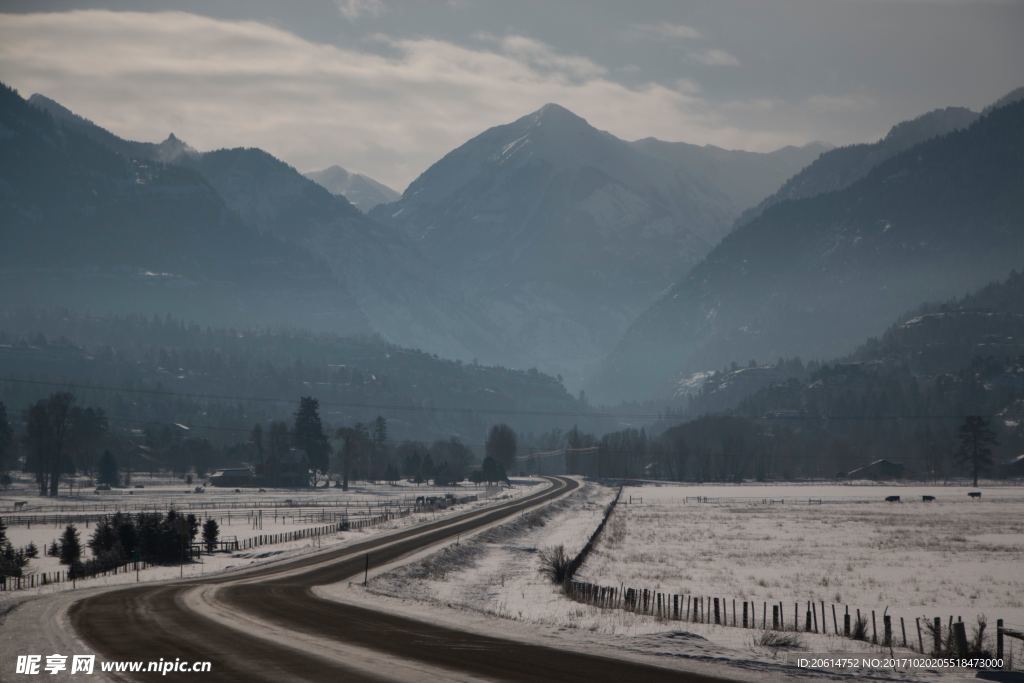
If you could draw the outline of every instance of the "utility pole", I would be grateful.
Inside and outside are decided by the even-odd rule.
[[[368,552],[365,556],[364,580],[364,588],[367,584],[368,576],[369,556]]]

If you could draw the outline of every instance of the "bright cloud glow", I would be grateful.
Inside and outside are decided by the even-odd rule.
[[[721,49],[709,49],[703,51],[695,52],[692,56],[698,61],[706,65],[715,66],[740,66],[739,59],[733,55]]]
[[[160,140],[171,131],[200,150],[226,146],[259,146],[304,170],[339,163],[401,189],[433,161],[485,128],[513,120],[549,102],[559,102],[600,127],[627,139],[649,136],[761,150],[802,142],[791,134],[765,130],[743,130],[727,123],[703,98],[696,84],[682,79],[678,88],[655,83],[625,84],[615,81],[604,67],[584,57],[563,53],[526,36],[480,36],[469,46],[428,38],[396,40],[383,36],[342,47],[311,42],[283,30],[255,22],[218,20],[179,12],[155,13],[78,11],[52,14],[0,15],[0,74],[25,96],[39,91],[126,138]],[[380,3],[363,1],[339,2],[339,9],[355,8],[355,16]],[[686,26],[669,29],[686,38]]]

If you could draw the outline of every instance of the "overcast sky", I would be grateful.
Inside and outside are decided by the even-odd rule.
[[[262,147],[304,171],[338,163],[401,189],[441,155],[488,127],[513,120],[552,100],[572,109],[598,127],[630,140],[646,136],[759,151],[818,139],[838,144],[878,139],[894,123],[940,106],[960,105],[978,109],[1024,82],[1024,3],[1013,0],[750,0],[666,1],[378,0],[179,0],[171,13],[139,0],[0,0],[0,79],[27,95],[42,92],[121,136],[156,141],[172,132],[199,149],[240,146]]]

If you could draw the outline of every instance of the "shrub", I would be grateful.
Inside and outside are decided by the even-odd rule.
[[[567,554],[563,545],[560,545],[544,549],[539,552],[541,574],[547,577],[552,583],[562,585],[569,579],[569,570],[572,560]]]
[[[859,615],[853,625],[851,635],[852,639],[864,641],[868,640],[867,619]]]
[[[803,642],[797,633],[791,632],[766,631],[754,640],[757,645],[774,649],[798,649],[803,647]]]

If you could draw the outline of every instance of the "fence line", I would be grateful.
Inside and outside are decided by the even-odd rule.
[[[900,616],[898,633],[887,607],[882,613],[882,630],[879,634],[876,610],[865,610],[855,609],[856,617],[851,616],[849,605],[843,605],[841,622],[833,603],[830,616],[823,601],[793,602],[792,621],[787,621],[785,605],[790,603],[762,601],[762,608],[758,611],[756,601],[741,600],[737,610],[737,600],[709,595],[678,594],[623,586],[605,586],[584,581],[570,580],[565,584],[565,593],[573,600],[605,609],[618,609],[671,621],[680,621],[752,629],[758,628],[759,611],[762,630],[789,631],[828,635],[832,624],[831,635],[859,640],[886,647],[899,646],[928,655],[950,655],[962,658],[975,658],[983,653],[972,652],[963,618],[950,616],[945,624],[940,617],[915,619],[909,637],[905,618]],[[1003,659],[1004,637],[1024,638],[1024,632],[1004,627],[1003,619],[997,619],[995,659]]]
[[[348,530],[358,530],[378,525],[391,520],[408,517],[412,510],[406,509],[396,512],[388,512],[375,516],[352,521],[342,520],[331,524],[271,534],[261,534],[241,540],[220,544],[233,551],[248,550],[262,546],[283,543],[312,538]],[[155,566],[174,566],[172,565],[156,565],[142,561],[130,561],[106,570],[85,575],[77,575],[69,570],[59,570],[51,572],[34,573],[23,576],[9,577],[0,576],[0,591],[24,590],[54,584],[91,578],[111,576],[128,572],[135,572]],[[202,553],[202,543],[192,545],[189,554],[190,561],[197,554]]]
[[[621,485],[614,498],[607,504],[601,520],[584,545],[574,558],[568,564],[566,575],[566,580],[571,581],[590,553],[593,548],[596,544],[609,518],[620,498],[623,489]]]
[[[266,499],[253,498],[225,501],[201,501],[193,498],[204,494],[180,493],[157,491],[154,495],[175,498],[189,498],[183,501],[165,500],[150,502],[133,502],[126,494],[118,493],[99,495],[97,500],[88,502],[33,505],[22,509],[25,514],[29,511],[61,513],[106,511],[109,515],[112,504],[116,512],[139,512],[164,510],[169,505],[173,505],[178,509],[199,510],[272,509],[350,507],[375,507],[412,506],[416,498],[427,495],[440,495],[444,493],[467,489],[479,496],[490,497],[501,491],[500,487],[481,485],[468,487],[464,484],[457,487],[444,487],[426,486],[403,491],[400,496],[384,499],[377,496],[355,493],[345,495],[366,496],[361,499],[318,498],[302,499],[304,492],[297,490],[295,499],[270,498]],[[230,487],[222,487],[214,491],[226,493],[230,491]],[[154,492],[138,489],[139,494],[144,496]]]
[[[736,600],[708,595],[676,594],[624,586],[605,586],[584,581],[578,581],[573,578],[595,545],[622,493],[621,486],[614,499],[609,503],[599,524],[581,550],[570,562],[563,587],[566,595],[575,601],[606,609],[619,609],[666,620],[702,623],[753,629],[757,628],[757,601],[741,600],[739,612]],[[908,640],[905,617],[899,619],[899,637],[894,633],[893,619],[886,608],[882,613],[882,634],[879,638],[876,610],[871,610],[870,637],[868,632],[867,611],[856,610],[856,622],[851,621],[849,605],[843,605],[843,626],[840,630],[835,604],[831,604],[832,634],[888,647],[900,646],[926,654],[948,654],[963,658],[975,657],[982,653],[972,652],[966,636],[966,627],[961,616],[955,621],[949,616],[944,639],[941,619],[936,617],[925,625],[932,648],[926,651],[920,618],[915,619],[917,648],[912,635]],[[794,602],[792,622],[786,622],[784,602],[771,603],[771,630],[829,634],[825,601],[808,600],[803,603]],[[1024,632],[1004,627],[1004,621],[998,618],[996,632],[996,659],[1003,660],[1004,637],[1024,638]],[[768,601],[762,601],[761,630],[768,630]],[[765,504],[782,503],[781,499],[764,499]],[[805,499],[807,504],[821,504],[821,499]],[[700,497],[697,502],[711,502],[716,499]]]

